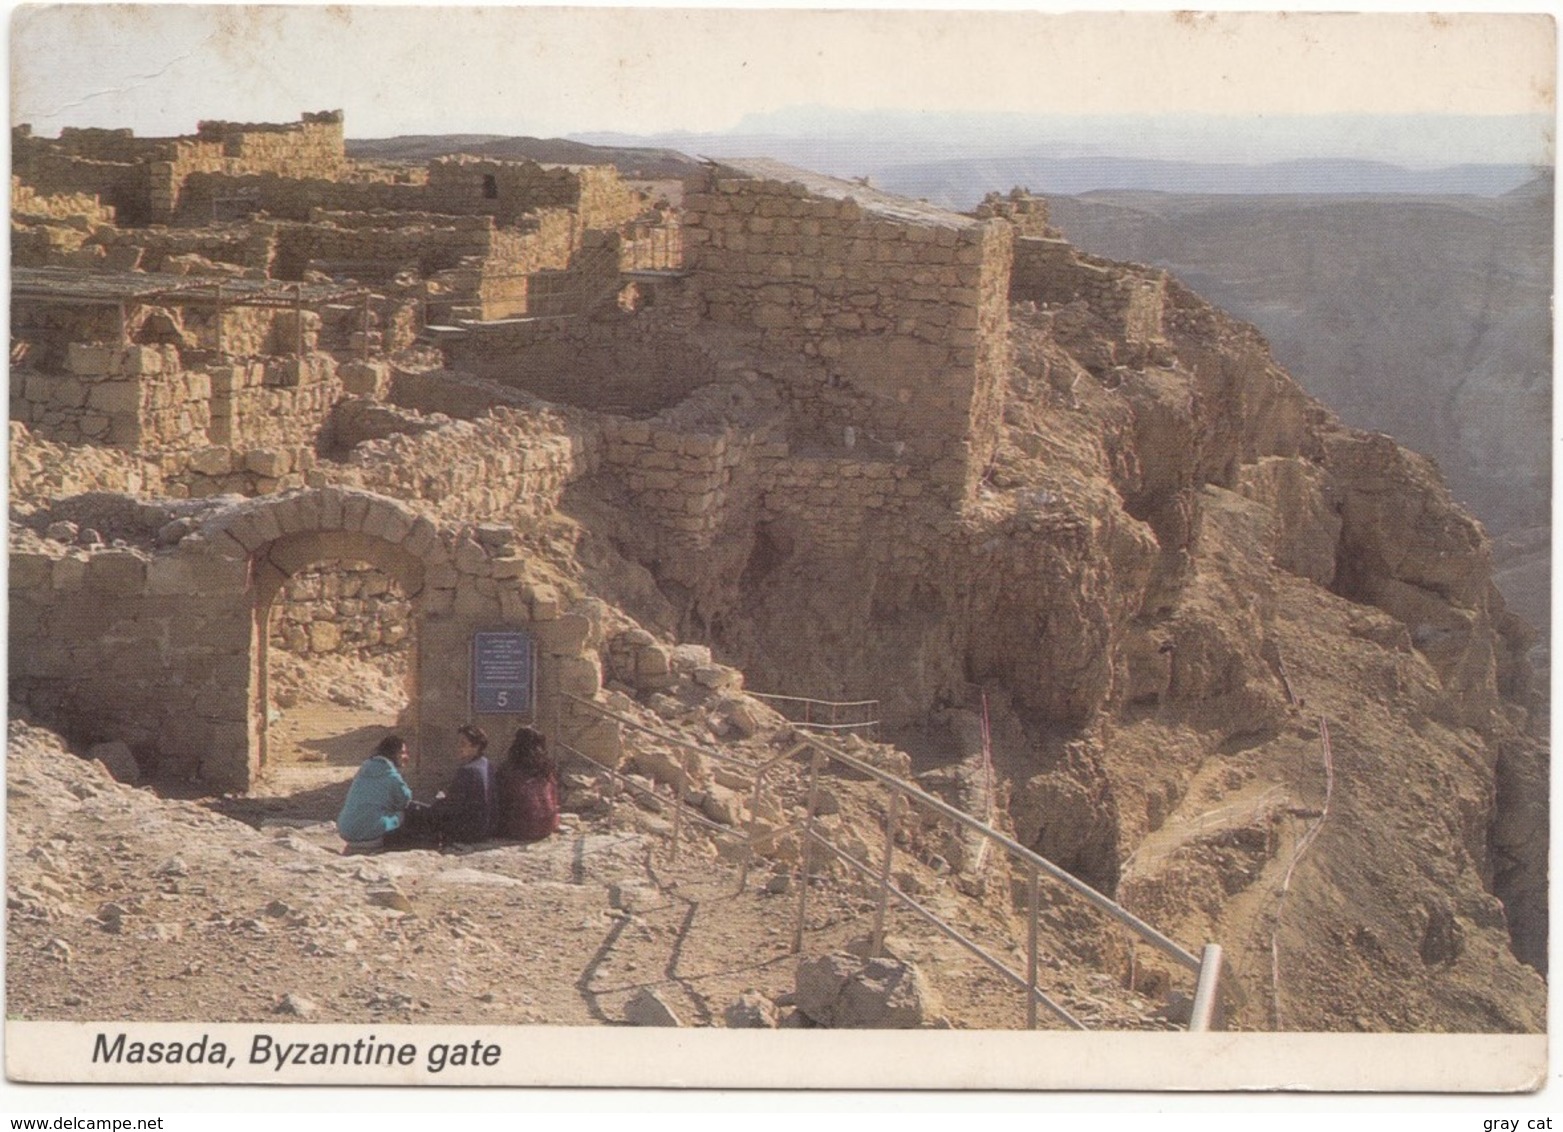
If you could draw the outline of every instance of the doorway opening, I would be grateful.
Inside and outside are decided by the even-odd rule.
[[[409,728],[417,676],[416,610],[401,581],[392,573],[362,559],[323,560],[296,571],[282,583],[268,606],[257,610],[257,634],[262,672],[261,768],[255,794],[283,801],[290,816],[323,820],[335,817],[354,773],[381,737],[394,730]]]

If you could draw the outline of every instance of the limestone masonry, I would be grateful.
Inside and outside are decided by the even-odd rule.
[[[402,716],[426,783],[449,776],[457,726],[474,719],[478,634],[521,634],[536,664],[521,703],[481,713],[493,736],[533,722],[558,744],[668,783],[688,776],[674,754],[631,744],[610,705],[748,737],[765,709],[741,690],[873,705],[875,723],[905,749],[896,762],[1088,883],[1193,939],[1234,939],[1255,988],[1266,978],[1280,855],[1319,833],[1321,734],[1335,733],[1331,812],[1289,932],[1324,957],[1290,982],[1289,1022],[1319,1028],[1538,1029],[1546,935],[1543,743],[1527,654],[1532,636],[1494,589],[1487,536],[1451,499],[1432,465],[1385,438],[1347,430],[1278,368],[1262,339],[1156,269],[1086,255],[1048,225],[1047,203],[1018,188],[963,215],[762,159],[692,162],[681,186],[631,181],[614,169],[457,156],[400,165],[349,160],[339,111],[278,125],[208,122],[178,139],[69,128],[52,140],[13,130],[9,675],[11,715],[55,731],[76,750],[122,742],[139,775],[214,791],[249,792],[277,769],[279,707],[316,663],[368,664],[406,689]],[[731,827],[746,805],[730,781],[701,804]],[[1280,991],[1250,1001],[1250,1022],[1279,1025]],[[964,864],[959,839],[937,853],[943,874]],[[766,816],[778,845],[788,814]]]

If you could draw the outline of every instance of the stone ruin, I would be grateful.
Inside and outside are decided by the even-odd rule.
[[[1160,274],[1109,272],[1056,238],[1041,201],[1017,192],[965,216],[763,160],[710,163],[683,185],[681,209],[653,200],[609,167],[561,168],[459,157],[413,166],[368,165],[345,157],[340,112],[281,126],[202,123],[193,137],[139,140],[127,131],[67,130],[56,140],[14,130],[11,418],[19,451],[115,453],[116,469],[73,497],[46,459],[13,461],[10,696],[14,707],[83,744],[122,738],[143,762],[242,791],[267,759],[268,652],[409,647],[410,723],[434,768],[454,758],[447,736],[468,715],[469,639],[481,629],[522,628],[538,643],[536,715],[578,747],[614,742],[568,705],[601,689],[605,629],[591,602],[543,570],[526,536],[584,488],[613,505],[614,537],[688,599],[677,626],[699,638],[731,600],[731,579],[800,540],[825,560],[856,557],[873,530],[878,573],[925,569],[932,541],[975,497],[998,444],[1010,302],[1086,305],[1130,354],[1159,340],[1164,292]],[[892,714],[915,717],[937,689],[926,685],[887,696]],[[954,660],[931,684],[963,679]]]

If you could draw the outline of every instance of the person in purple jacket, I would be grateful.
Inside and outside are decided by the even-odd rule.
[[[488,736],[480,727],[466,725],[458,729],[461,763],[449,788],[437,797],[431,808],[431,816],[443,842],[469,843],[483,841],[492,836],[494,823],[494,771],[486,755]]]

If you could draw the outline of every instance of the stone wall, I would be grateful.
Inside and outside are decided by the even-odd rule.
[[[306,113],[299,123],[271,124],[199,123],[196,135],[173,138],[137,139],[130,130],[63,129],[58,139],[35,138],[25,126],[13,131],[13,160],[17,171],[26,182],[45,192],[77,192],[95,195],[118,208],[122,222],[140,224],[166,221],[180,211],[200,207],[185,199],[187,182],[195,175],[220,173],[230,175],[268,173],[304,177],[335,178],[346,166],[341,112]],[[209,196],[203,202],[209,216],[213,203]]]
[[[245,213],[265,211],[274,219],[307,222],[313,209],[362,213],[369,210],[426,211],[429,202],[422,185],[370,180],[338,181],[319,176],[291,176],[274,172],[233,172],[199,171],[190,173],[183,184],[178,205],[178,218],[196,222],[208,221],[231,202],[235,208],[241,203]]]
[[[121,223],[146,222],[150,221],[151,177],[150,166],[92,159],[46,150],[17,153],[19,159],[15,171],[24,182],[43,195],[84,195],[98,198],[104,205],[114,208]]]
[[[151,454],[159,461],[165,490],[176,496],[203,496],[230,492],[264,494],[300,485],[314,463],[318,436],[345,388],[332,357],[323,354],[235,362],[193,370],[181,369],[178,352],[173,346],[70,344],[61,373],[14,368],[11,378],[11,416],[45,440],[67,444],[92,444]]]
[[[65,356],[63,374],[14,369],[11,382],[11,419],[22,421],[43,438],[66,444],[101,444],[129,450],[181,447],[197,436],[204,437],[211,423],[211,382],[205,373],[181,371],[177,351],[173,347],[93,345],[72,342]]]
[[[113,208],[103,204],[97,196],[77,192],[49,195],[40,192],[33,186],[23,183],[14,175],[11,180],[11,215],[13,223],[32,220],[77,221],[91,228],[114,224],[115,216]]]
[[[282,587],[272,605],[270,627],[272,647],[284,649],[299,656],[352,655],[364,658],[379,657],[406,647],[412,627],[412,604],[385,572],[365,563],[336,562],[319,564],[292,576]]]
[[[14,711],[59,731],[78,747],[117,739],[127,742],[143,767],[185,776],[199,771],[203,760],[238,751],[241,764],[249,741],[245,694],[250,685],[249,640],[252,614],[243,596],[248,565],[241,559],[153,553],[143,549],[69,546],[13,529],[10,559],[8,636],[10,696]],[[242,788],[244,777],[218,773],[217,782]]]
[[[761,356],[794,361],[770,364],[771,375],[787,387],[800,422],[822,435],[838,436],[848,426],[860,437],[901,448],[918,473],[956,496],[972,489],[998,437],[991,421],[1001,373],[996,363],[1007,323],[1011,228],[1003,220],[980,222],[842,182],[756,161],[737,168],[720,167],[685,194],[685,257],[704,315],[715,326],[742,328]]]
[[[446,422],[439,427],[363,441],[353,449],[348,467],[332,469],[336,481],[405,499],[480,521],[505,521],[519,513],[542,514],[556,510],[567,484],[596,470],[602,445],[595,432],[543,414],[498,406],[478,420]]]
[[[1049,224],[1049,210],[1046,198],[1033,195],[1024,189],[1014,188],[1007,195],[991,191],[971,214],[977,219],[1001,218],[1010,223],[1018,237],[1056,237],[1057,231]]]
[[[565,209],[575,214],[582,229],[613,229],[639,215],[645,205],[640,195],[621,180],[612,166],[546,167],[533,162],[494,161],[463,155],[436,160],[429,165],[427,183],[427,207],[434,211],[471,215],[490,215],[501,225],[515,224],[532,211],[549,208]]]
[[[1060,306],[1083,301],[1123,343],[1145,344],[1162,338],[1166,292],[1166,272],[1101,260],[1083,254],[1063,239],[1029,237],[1016,240],[1014,266],[1010,286],[1011,301],[1032,301],[1043,305]]]
[[[688,322],[672,302],[632,313],[609,311],[588,319],[536,319],[474,329],[467,335],[441,344],[449,367],[529,392],[548,401],[628,414],[651,413],[679,402],[695,389],[716,379],[721,373],[713,352],[685,331]]]
[[[332,488],[214,507],[174,522],[174,510],[139,504],[140,521],[156,526],[167,518],[178,530],[165,537],[165,526],[121,546],[83,548],[42,537],[31,528],[12,528],[10,545],[9,692],[12,710],[57,730],[76,746],[117,739],[127,741],[142,766],[165,774],[196,775],[217,789],[248,790],[266,763],[268,639],[254,633],[287,581],[324,561],[353,560],[374,564],[413,599],[419,689],[409,723],[420,774],[446,778],[456,759],[455,728],[472,718],[468,695],[471,635],[480,629],[510,628],[529,633],[537,648],[538,723],[564,743],[595,743],[586,724],[566,708],[565,696],[595,697],[601,686],[600,662],[587,645],[591,622],[566,610],[555,588],[534,580],[511,527],[442,528],[399,501]],[[489,732],[503,735],[531,718],[507,713],[480,717]]]

